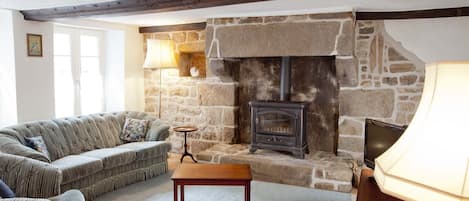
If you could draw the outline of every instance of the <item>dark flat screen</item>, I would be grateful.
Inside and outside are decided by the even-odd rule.
[[[405,130],[407,126],[400,126],[387,123],[375,120],[370,119],[366,119],[365,132],[365,164],[369,167],[374,169],[375,164],[373,160],[383,153],[396,142]]]

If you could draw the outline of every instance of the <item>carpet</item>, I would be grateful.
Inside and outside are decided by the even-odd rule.
[[[251,188],[251,200],[254,201],[350,201],[350,194],[323,191],[277,184],[257,181],[253,181]],[[244,201],[244,187],[218,186],[185,186],[185,200],[190,201]],[[146,201],[173,201],[173,191],[147,198]]]
[[[251,185],[251,201],[349,201],[352,199],[350,193],[343,193],[319,190],[287,185],[279,184],[257,181],[253,181]],[[173,201],[173,185],[170,179],[172,172],[157,177],[144,182],[137,183],[106,194],[97,198],[96,201]],[[244,201],[244,191],[243,187],[220,186],[185,186],[185,201]]]

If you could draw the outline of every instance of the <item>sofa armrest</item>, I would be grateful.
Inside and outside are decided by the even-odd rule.
[[[48,158],[43,154],[37,151],[22,144],[16,139],[10,136],[0,134],[0,152],[1,152],[14,155],[21,156],[41,161],[49,163],[51,162],[49,158]]]
[[[46,198],[60,194],[60,185],[62,181],[62,172],[57,168],[48,163],[20,156],[0,152],[0,176],[12,189],[18,197],[23,197]]]
[[[167,140],[165,139],[169,137],[169,130],[170,126],[166,124],[159,120],[154,120],[151,124],[146,136],[146,141],[162,141]]]
[[[70,190],[58,196],[52,198],[48,198],[52,201],[85,201],[84,195],[78,190]]]

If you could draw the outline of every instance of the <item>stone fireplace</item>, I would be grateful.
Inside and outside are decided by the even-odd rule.
[[[382,21],[356,21],[352,12],[340,13],[209,19],[206,30],[179,31],[145,34],[144,38],[174,39],[180,52],[204,51],[207,58],[207,78],[178,77],[177,73],[163,71],[162,89],[158,87],[159,71],[145,70],[145,95],[146,111],[157,114],[158,104],[162,105],[162,119],[172,126],[187,125],[197,125],[199,131],[188,135],[189,150],[196,154],[199,160],[218,163],[250,163],[253,168],[254,179],[336,191],[347,192],[351,190],[352,167],[350,162],[352,158],[359,162],[363,159],[364,127],[365,118],[372,118],[391,123],[406,124],[411,120],[420,98],[424,80],[423,63],[419,59],[386,33]],[[279,96],[280,56],[292,56],[292,99],[310,102],[309,117],[308,145],[311,151],[304,161],[265,150],[259,150],[254,154],[249,154],[247,145],[250,141],[248,102],[254,100],[276,100]],[[173,152],[180,153],[184,137],[177,133],[171,133],[169,141],[173,144]],[[162,91],[162,101],[157,103],[159,91]],[[328,72],[317,72],[326,68]]]
[[[356,73],[353,52],[354,22],[352,13],[341,13],[325,16],[327,20],[317,16],[264,17],[216,19],[211,19],[207,28],[206,52],[210,61],[220,63],[217,67],[229,72],[238,86],[238,130],[235,141],[241,143],[251,143],[251,129],[249,101],[266,101],[279,100],[280,95],[280,71],[281,57],[291,57],[291,101],[305,102],[309,103],[306,137],[310,152],[321,151],[336,153],[338,144],[338,127],[339,107],[338,103],[339,83],[356,82]]]

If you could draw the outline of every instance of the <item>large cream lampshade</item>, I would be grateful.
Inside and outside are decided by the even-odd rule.
[[[402,137],[389,149],[375,160],[376,165],[374,175],[378,185],[383,192],[405,200],[432,201],[456,201],[469,200],[469,98],[469,62],[449,62],[427,65],[426,70],[425,84],[420,104],[412,121]]]
[[[146,68],[174,68],[178,66],[175,58],[174,43],[172,40],[166,40],[148,39],[147,42],[147,52],[145,60],[143,67]]]

